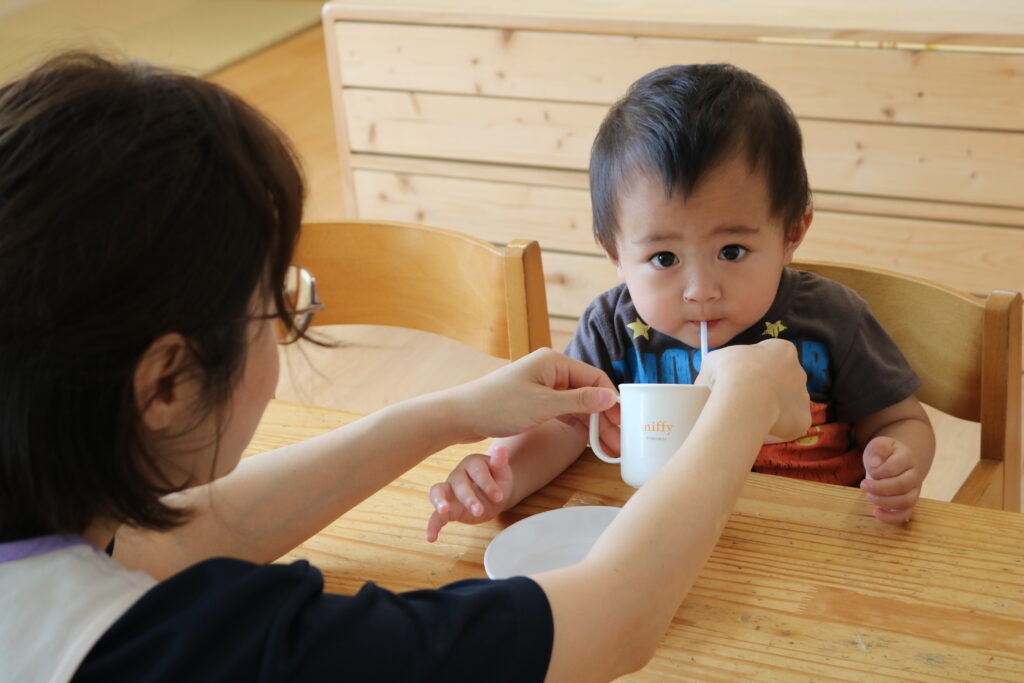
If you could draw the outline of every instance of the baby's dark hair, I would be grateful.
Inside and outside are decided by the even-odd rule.
[[[614,259],[616,252],[618,198],[634,178],[644,175],[662,183],[667,197],[678,191],[686,200],[704,177],[731,154],[744,153],[751,170],[765,173],[773,213],[786,228],[787,234],[798,226],[811,201],[803,155],[800,130],[792,112],[780,95],[753,74],[728,64],[697,64],[663,67],[640,78],[608,112],[593,143],[589,170],[595,239]]]
[[[187,513],[161,503],[159,497],[175,490],[141,442],[133,378],[138,362],[152,342],[170,332],[185,338],[191,358],[183,372],[200,380],[202,401],[196,412],[221,416],[243,367],[254,293],[261,291],[285,326],[291,324],[281,289],[300,229],[304,183],[289,146],[266,119],[235,95],[209,82],[135,62],[120,64],[85,52],[59,56],[0,89],[0,381],[0,542],[53,533],[82,533],[92,520],[105,518],[148,528],[167,528],[187,519]]]

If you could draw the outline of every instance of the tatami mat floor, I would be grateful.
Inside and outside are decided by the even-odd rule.
[[[259,2],[242,0],[47,0],[31,2],[15,0],[14,4],[0,15],[0,82],[8,80],[48,55],[73,47],[129,56],[201,74],[207,74],[264,49],[318,23],[321,3],[280,0]]]

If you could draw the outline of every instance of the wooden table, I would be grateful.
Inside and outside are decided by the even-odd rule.
[[[858,490],[753,474],[716,548],[647,668],[622,680],[888,680],[1024,681],[1024,515],[922,500],[913,521],[905,527],[891,527],[876,521]],[[497,520],[477,526],[450,524],[435,545],[424,541],[425,523],[430,511],[426,490],[475,447],[456,445],[432,456],[284,558],[309,560],[324,572],[328,591],[352,593],[367,579],[396,591],[439,586],[455,580],[486,576],[481,562],[487,544],[501,529],[527,515],[568,505],[589,504],[623,505],[633,491],[619,479],[617,469],[586,455],[545,488]],[[356,414],[272,402],[247,453],[283,446],[358,419]]]

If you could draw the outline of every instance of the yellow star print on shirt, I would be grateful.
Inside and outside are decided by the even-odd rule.
[[[784,325],[781,320],[774,322],[765,321],[766,328],[762,335],[763,336],[770,336],[773,338],[778,338],[779,334],[788,328]]]
[[[626,327],[631,330],[633,335],[632,338],[635,339],[642,336],[649,341],[649,335],[648,333],[650,326],[644,323],[638,318],[634,322],[626,324]]]

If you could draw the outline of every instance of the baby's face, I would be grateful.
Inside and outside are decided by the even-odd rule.
[[[678,192],[667,198],[660,182],[640,178],[619,197],[618,258],[616,262],[620,278],[626,283],[638,312],[647,324],[694,347],[700,347],[700,321],[708,321],[708,346],[718,348],[761,319],[774,300],[784,266],[790,263],[810,220],[809,214],[795,239],[787,239],[782,223],[771,215],[768,189],[762,173],[751,173],[741,156],[723,162],[703,179],[686,202]]]

